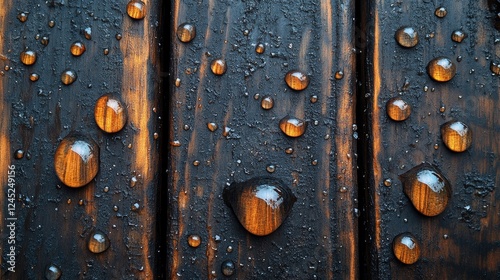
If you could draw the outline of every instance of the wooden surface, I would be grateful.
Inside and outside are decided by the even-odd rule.
[[[171,42],[171,91],[169,189],[168,274],[169,279],[207,279],[224,278],[220,264],[229,259],[237,265],[232,278],[245,279],[299,279],[358,278],[355,142],[352,137],[355,120],[355,102],[354,1],[338,2],[334,1],[300,2],[265,1],[225,2],[211,0],[206,2],[173,1]],[[245,181],[258,176],[269,176],[283,180],[297,198],[287,219],[275,232],[263,237],[254,236],[245,230],[222,198],[222,191],[228,183]],[[279,121],[287,115],[308,121],[305,134],[296,138],[287,137],[279,128]],[[285,74],[294,68],[303,71],[311,78],[308,87],[301,91],[293,91],[285,83]],[[196,26],[196,38],[187,44],[177,38],[175,29],[186,21]],[[228,67],[225,74],[216,77],[211,71],[211,61],[224,58]],[[261,108],[261,99],[267,96],[274,98],[274,107],[268,111]],[[188,246],[188,235],[201,236],[201,245],[195,249]],[[265,45],[265,53],[259,54],[254,50],[259,42]],[[334,80],[336,71],[344,71],[344,79]],[[219,128],[212,132],[206,123],[215,123]],[[290,155],[285,152],[289,146],[295,150]],[[273,174],[267,171],[269,165],[275,166]],[[224,138],[225,127],[230,128],[228,136]],[[311,103],[311,96],[317,96],[317,102]],[[178,78],[181,86],[174,86]]]
[[[366,26],[367,42],[366,54],[359,62],[365,66],[363,96],[361,102],[365,104],[366,136],[360,139],[367,147],[365,154],[367,184],[360,192],[365,193],[362,217],[365,222],[361,240],[369,259],[363,269],[363,273],[375,279],[400,279],[402,275],[410,279],[471,279],[475,278],[496,279],[500,277],[500,219],[498,203],[500,196],[495,187],[500,183],[498,160],[500,150],[499,85],[498,76],[491,76],[490,62],[498,62],[500,50],[495,41],[499,34],[494,28],[496,13],[489,10],[486,1],[414,1],[400,2],[374,1],[360,10],[367,15],[359,25]],[[444,212],[435,217],[427,217],[417,212],[403,191],[402,183],[397,177],[424,161],[428,162],[439,168],[444,176],[450,181],[453,194]],[[472,145],[467,151],[460,153],[451,152],[441,140],[440,126],[451,119],[465,122],[473,131]],[[401,264],[394,256],[392,249],[393,239],[402,232],[411,232],[420,243],[420,260],[412,265]],[[446,56],[455,63],[457,75],[450,81],[445,83],[434,82],[426,73],[427,62],[438,56]],[[385,103],[394,96],[401,96],[412,106],[410,118],[402,122],[394,122],[387,117]],[[413,26],[419,34],[420,41],[415,48],[402,48],[394,38],[395,31],[402,26]],[[468,35],[461,43],[453,42],[450,35],[456,30],[462,30]],[[438,18],[433,13],[440,5],[446,8],[448,14],[443,18]],[[387,177],[393,181],[390,187],[383,185]],[[442,105],[446,110],[440,112]]]

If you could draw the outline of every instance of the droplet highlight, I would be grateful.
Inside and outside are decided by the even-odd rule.
[[[309,83],[309,77],[304,73],[298,70],[290,70],[285,76],[285,81],[288,86],[292,89],[298,91],[304,90],[304,89],[308,87]]]
[[[434,80],[440,82],[446,82],[450,80],[455,76],[456,72],[456,66],[449,58],[443,57],[437,57],[429,62],[427,66],[427,72],[430,77]]]
[[[420,245],[417,239],[410,233],[406,232],[399,235],[394,238],[393,243],[393,252],[396,258],[400,261],[405,264],[412,264],[417,262],[420,257]]]
[[[105,94],[98,99],[95,106],[94,111],[94,115],[96,123],[100,129],[108,133],[115,133],[121,130],[125,125],[127,121],[127,116],[126,112],[125,107],[122,102],[119,98],[110,94]]]
[[[469,148],[472,143],[472,131],[469,126],[464,123],[460,121],[450,121],[441,125],[441,134],[442,140],[446,147],[451,150],[455,152],[463,152]]]
[[[395,38],[398,44],[403,47],[407,48],[411,48],[416,46],[418,44],[419,40],[418,32],[412,27],[405,26],[398,29],[395,34]]]
[[[180,25],[179,26],[176,33],[179,40],[184,43],[187,43],[191,41],[195,38],[196,34],[196,29],[194,25],[189,23],[184,23]]]
[[[305,132],[307,125],[305,121],[297,118],[289,117],[291,116],[287,116],[280,120],[279,125],[280,128],[283,133],[290,137],[297,137],[302,136]]]
[[[392,120],[397,121],[403,121],[407,119],[411,114],[411,106],[404,100],[401,97],[397,96],[399,97],[394,97],[389,100],[388,101],[386,105],[386,110],[387,114]]]
[[[91,233],[91,234],[88,241],[88,249],[93,253],[101,253],[105,251],[109,248],[110,244],[110,241],[107,235],[100,231],[96,230]]]

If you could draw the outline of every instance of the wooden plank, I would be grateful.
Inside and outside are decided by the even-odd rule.
[[[353,140],[353,125],[355,121],[355,102],[354,1],[311,1],[301,2],[267,1],[210,1],[205,2],[187,1],[173,1],[171,72],[169,175],[168,279],[212,279],[224,277],[220,267],[226,259],[235,263],[234,277],[241,279],[305,279],[358,278],[357,223],[356,144]],[[225,186],[234,182],[241,182],[259,176],[269,176],[283,180],[297,198],[288,218],[274,233],[261,237],[250,234],[241,226],[230,208],[224,204],[222,193]],[[286,115],[307,120],[308,126],[304,135],[297,138],[286,137],[280,130],[278,123]],[[310,84],[305,90],[294,92],[284,82],[285,73],[297,68],[310,76]],[[196,27],[196,37],[191,42],[183,43],[176,36],[177,29],[185,22]],[[220,77],[211,72],[211,62],[219,57],[227,62],[227,72]],[[274,98],[274,107],[270,110],[261,109],[261,100],[267,96]],[[201,245],[196,248],[188,247],[189,235],[201,236]],[[256,53],[255,48],[260,42],[266,46],[263,54]],[[207,128],[207,123],[215,123],[219,128],[213,132]],[[334,79],[336,71],[343,71],[343,79]],[[288,147],[294,149],[290,155],[285,152]],[[226,126],[229,130],[227,136],[223,135]],[[316,95],[317,101],[309,101]]]
[[[432,278],[455,279],[469,279],[474,278],[495,279],[499,277],[500,259],[500,240],[498,203],[500,194],[496,189],[500,180],[498,157],[500,151],[499,84],[498,76],[493,76],[490,70],[490,63],[499,61],[500,50],[495,41],[499,34],[494,28],[496,12],[490,11],[486,1],[442,1],[438,3],[448,11],[444,18],[436,17],[435,10],[439,7],[437,1],[419,1],[399,2],[371,1],[362,7],[366,16],[361,24],[367,32],[366,72],[364,78],[366,82],[365,93],[367,132],[361,143],[366,143],[367,183],[364,189],[366,208],[363,219],[367,233],[362,240],[366,245],[367,266],[363,269],[365,274],[375,279],[400,279],[403,274],[405,278],[422,279]],[[453,194],[444,212],[434,217],[426,217],[418,212],[404,193],[402,183],[397,177],[424,161],[436,166],[450,182]],[[440,126],[451,119],[465,122],[473,132],[472,146],[461,154],[450,151],[441,140]],[[392,251],[392,240],[402,232],[411,232],[420,243],[421,256],[418,262],[412,265],[404,265],[396,259]],[[437,56],[447,56],[456,66],[456,76],[449,82],[441,83],[433,81],[426,72],[426,65]],[[388,118],[385,107],[388,100],[398,95],[411,105],[412,111],[408,121],[394,122]],[[420,39],[418,45],[413,48],[404,48],[398,45],[394,37],[397,29],[403,26],[415,27]],[[451,36],[455,30],[461,30],[469,35],[460,43],[452,41]],[[388,187],[384,185],[384,179],[392,179],[392,185]]]
[[[36,3],[28,1],[7,1],[2,1],[0,41],[2,75],[0,79],[0,150],[0,183],[6,188],[7,165],[15,165],[16,216],[16,272],[9,272],[6,255],[10,249],[6,237],[10,232],[3,223],[1,230],[2,279],[32,279],[43,278],[47,267],[52,263],[59,267],[65,279],[152,279],[156,273],[156,222],[159,150],[154,134],[158,129],[161,112],[159,101],[159,84],[158,25],[161,1],[145,1],[145,18],[135,20],[127,15],[127,1],[81,2],[59,0]],[[57,147],[71,131],[82,133],[93,139],[100,148],[99,173],[89,184],[80,188],[68,188],[57,178],[54,168],[54,155]],[[98,98],[105,93],[112,93],[122,99],[128,118],[124,129],[116,133],[106,133],[99,129],[94,119],[94,107]],[[107,250],[97,255],[89,251],[86,244],[94,229],[101,231],[109,237],[111,246]],[[20,54],[26,48],[35,51],[38,59],[33,66],[25,66],[19,61]],[[73,84],[63,85],[60,75],[67,68],[76,72],[77,78]],[[78,40],[85,45],[86,51],[79,57],[72,56],[69,45]],[[0,193],[1,214],[6,214],[6,190]],[[18,149],[25,150],[23,159],[14,159],[14,153]],[[20,12],[25,12],[27,19],[24,23],[17,19]],[[29,81],[32,73],[39,74],[39,81]],[[139,209],[133,209],[136,202]]]

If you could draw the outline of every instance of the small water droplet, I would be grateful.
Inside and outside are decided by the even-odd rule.
[[[99,168],[99,147],[95,141],[91,138],[75,132],[72,132],[60,142],[55,152],[54,161],[55,170],[58,177],[64,184],[70,187],[80,187],[89,183],[96,175]]]
[[[252,97],[256,100],[259,100],[260,96],[260,95],[261,94],[257,93]]]
[[[120,131],[125,125],[127,121],[127,116],[125,108],[119,98],[110,94],[103,94],[97,101],[94,110],[94,114],[95,120],[100,129],[108,133],[114,133]]]
[[[464,123],[460,121],[451,121],[444,123],[441,127],[441,132],[442,140],[446,147],[455,152],[462,152],[468,149],[472,142],[472,130]]]
[[[309,77],[304,73],[298,70],[290,70],[285,76],[285,81],[288,86],[292,89],[298,91],[303,90],[308,87],[309,81]]]
[[[454,42],[461,43],[467,36],[467,34],[460,30],[456,30],[452,32],[451,38]]]
[[[173,140],[175,141],[171,141],[170,144],[171,146],[175,147],[179,147],[181,146],[181,142],[178,140]]]
[[[295,118],[288,116],[287,116],[280,120],[279,125],[280,128],[283,133],[290,137],[297,137],[302,136],[305,132],[307,126],[306,122],[300,119]]]
[[[73,56],[81,56],[86,50],[86,49],[85,45],[81,42],[77,41],[72,44],[70,48],[70,51]]]
[[[258,43],[255,48],[255,52],[259,54],[263,54],[265,51],[265,45],[262,43]]]
[[[92,31],[91,27],[87,27],[83,30],[84,36],[87,40],[91,40],[92,38]]]
[[[400,97],[398,96],[399,97],[394,97],[387,101],[386,108],[387,114],[392,120],[397,121],[403,121],[407,119],[410,115],[411,113],[411,106],[405,101]]]
[[[212,132],[216,131],[218,129],[218,125],[216,123],[210,122],[211,123],[207,123],[207,128]]]
[[[76,72],[70,69],[66,69],[68,70],[63,71],[61,75],[61,80],[63,84],[68,85],[69,85],[76,81],[77,77],[77,76]]]
[[[159,134],[156,132],[153,133],[153,137],[156,141],[159,137]]]
[[[286,154],[292,154],[294,151],[294,149],[290,147],[288,148],[286,148],[285,151]]]
[[[51,29],[52,28],[55,26],[55,21],[54,20],[50,20],[48,23],[48,25]]]
[[[439,144],[435,143],[437,144],[434,144],[434,148],[436,151],[439,147]]]
[[[388,187],[392,186],[392,179],[388,178],[384,180],[384,184],[387,188]]]
[[[227,70],[227,66],[225,60],[221,59],[216,59],[211,62],[211,69],[212,73],[219,76],[224,74],[226,71]]]
[[[35,73],[30,74],[30,78],[29,76],[30,81],[34,82],[38,81],[39,77],[39,75]]]
[[[442,18],[446,16],[447,12],[446,8],[442,7],[438,7],[435,11],[435,15],[440,18]]]
[[[429,88],[428,86],[424,86],[423,88],[424,92],[426,92],[430,89]]]
[[[37,56],[35,52],[31,50],[26,50],[20,53],[20,60],[23,64],[28,66],[32,65],[36,62]]]
[[[19,149],[15,151],[14,154],[14,158],[17,159],[22,159],[24,156],[24,150],[20,149]]]
[[[20,13],[19,13],[17,17],[19,21],[23,23],[27,21],[28,17],[28,13],[26,12],[22,12]]]
[[[318,100],[318,96],[316,95],[312,95],[310,98],[310,102],[312,103],[316,103]]]
[[[400,176],[404,188],[404,192],[418,211],[424,215],[429,216],[436,216],[444,211],[451,197],[451,187],[449,182],[438,169],[427,163],[423,163],[408,171]]]
[[[444,113],[446,111],[446,107],[443,105],[441,105],[439,109],[440,114],[441,113]]]
[[[344,76],[344,75],[343,71],[337,71],[335,74],[335,79],[337,80],[341,80]]]
[[[95,230],[90,235],[90,237],[88,241],[88,249],[93,253],[101,253],[105,251],[109,248],[110,244],[110,241],[107,235],[101,231]]]
[[[46,267],[45,272],[45,278],[48,280],[58,280],[62,276],[62,272],[60,268],[54,264],[50,264]]]
[[[187,43],[191,41],[195,38],[196,34],[196,29],[194,25],[189,23],[184,23],[180,25],[179,26],[176,33],[178,38],[181,42]]]
[[[196,248],[200,246],[201,242],[201,237],[198,235],[189,235],[187,239],[188,239],[188,245],[191,247]]]
[[[419,41],[419,37],[417,32],[413,27],[409,27],[405,26],[398,29],[395,34],[395,38],[399,45],[403,47],[409,48],[413,47],[417,45]]]
[[[103,50],[103,54],[106,55],[110,54],[109,53],[109,49],[108,48],[104,48]]]
[[[430,77],[434,80],[440,82],[446,82],[450,80],[455,76],[456,72],[456,67],[454,63],[448,58],[444,57],[437,57],[429,62],[427,66],[427,72]]]
[[[419,260],[420,254],[420,246],[418,241],[412,234],[407,232],[408,233],[403,233],[395,237],[393,241],[393,252],[397,259],[403,263],[408,264],[412,264]]]
[[[492,62],[491,61],[490,68],[491,72],[495,74],[496,75],[500,75],[500,63]]]
[[[232,246],[228,246],[226,249],[226,252],[231,253],[233,251],[233,247]]]
[[[195,160],[194,162],[193,160],[193,166],[199,166],[200,165],[200,161],[199,160]]]
[[[144,18],[146,14],[146,5],[144,2],[137,0],[131,0],[127,5],[127,14],[128,14],[130,18],[138,20]]]
[[[131,211],[138,212],[140,209],[140,205],[137,201],[135,204],[134,202],[131,206]]]
[[[109,187],[107,186],[106,187],[105,186],[103,190],[105,193],[109,192]]]
[[[84,200],[82,199],[80,199],[78,203],[81,207],[82,206],[84,205]]]
[[[263,98],[261,102],[261,107],[266,110],[272,109],[274,105],[274,101],[272,97],[268,96],[267,96]]]
[[[175,86],[178,87],[182,86],[181,85],[181,79],[180,78],[176,78],[175,82]]]
[[[232,276],[234,273],[236,269],[236,267],[233,261],[229,260],[225,260],[221,265],[221,270],[224,276]]]
[[[186,131],[190,129],[190,126],[186,124],[186,125],[183,126],[183,129]]]
[[[449,238],[450,237],[446,234],[444,234],[443,237],[445,240]]]
[[[267,172],[272,173],[274,173],[276,168],[275,169],[275,165],[269,164],[271,165],[267,165],[266,168]]]
[[[255,235],[260,236],[264,236],[272,233],[284,222],[296,200],[295,196],[290,189],[279,179],[268,177],[258,177],[239,183],[234,183],[224,188],[223,197],[226,204],[231,207],[239,221],[246,230]]]
[[[113,207],[113,211],[116,212],[119,210],[119,207],[115,205]]]
[[[310,163],[314,166],[316,166],[318,164],[318,160],[316,159],[314,160]]]
[[[45,36],[44,35],[41,39],[41,44],[45,46],[47,46],[49,43],[49,37]]]
[[[122,39],[122,34],[118,33],[115,35],[115,39],[119,41]]]
[[[339,188],[339,192],[342,193],[346,193],[348,191],[347,187],[343,186]]]

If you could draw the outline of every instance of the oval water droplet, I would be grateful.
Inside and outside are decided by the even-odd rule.
[[[101,231],[95,230],[90,235],[88,242],[88,249],[93,253],[101,253],[105,251],[109,248],[110,244],[110,241],[107,235]]]
[[[269,110],[273,108],[274,104],[274,99],[268,95],[261,100],[261,107],[266,110]]]
[[[81,42],[77,41],[72,44],[70,48],[70,51],[73,56],[81,56],[86,50],[86,49],[85,45]]]
[[[48,280],[58,280],[62,276],[62,272],[60,268],[54,264],[50,264],[46,267],[45,274],[45,278]]]
[[[55,21],[54,20],[50,20],[48,23],[48,25],[51,29],[52,28],[55,26]]]
[[[342,79],[344,75],[343,71],[337,71],[335,74],[335,78],[336,80],[340,80]]]
[[[216,59],[211,62],[211,67],[212,73],[219,76],[224,74],[226,72],[227,68],[227,66],[225,60],[221,59]]]
[[[72,132],[60,142],[55,152],[54,161],[55,170],[58,177],[64,184],[70,187],[80,187],[89,183],[96,175],[99,168],[99,148],[96,142],[90,137],[74,132]]]
[[[291,147],[287,148],[285,150],[286,155],[287,154],[292,154],[294,151],[295,150]]]
[[[122,34],[118,33],[115,35],[115,39],[119,41],[122,39]]]
[[[87,27],[83,30],[84,36],[87,40],[91,40],[92,38],[92,31],[91,27]]]
[[[63,71],[61,75],[61,80],[63,84],[68,85],[69,85],[76,81],[77,77],[76,72],[70,69],[66,69],[68,70]]]
[[[266,168],[267,172],[272,173],[274,173],[276,169],[275,166],[276,165],[270,164],[266,166]]]
[[[268,177],[258,177],[239,183],[233,183],[229,186],[224,188],[223,195],[224,200],[228,206],[230,206],[241,224],[247,231],[255,235],[260,236],[268,235],[275,231],[284,221],[290,212],[292,207],[296,200],[295,196],[290,189],[279,179]]]
[[[24,150],[20,149],[19,149],[15,151],[14,154],[14,158],[17,159],[22,159],[24,156]]]
[[[288,86],[292,89],[298,91],[303,90],[308,87],[309,81],[309,77],[304,73],[298,70],[290,70],[285,76],[285,81]]]
[[[108,48],[104,48],[103,50],[103,54],[106,55],[110,54],[109,53],[109,49]]]
[[[397,30],[395,34],[395,38],[399,45],[403,47],[409,48],[413,47],[417,45],[419,41],[419,37],[417,31],[412,27],[403,26]]]
[[[408,264],[412,264],[419,260],[420,254],[420,245],[417,239],[410,233],[406,232],[399,235],[394,238],[393,243],[393,252],[397,259],[403,263]]]
[[[255,52],[259,54],[263,54],[265,51],[265,45],[261,43],[258,43],[255,48]]]
[[[441,134],[442,140],[446,147],[455,152],[462,152],[468,149],[472,142],[472,130],[464,123],[460,121],[450,121],[441,125]]]
[[[35,52],[31,50],[26,50],[20,53],[20,60],[23,64],[28,66],[32,65],[36,62],[37,56]]]
[[[188,245],[191,247],[195,248],[200,246],[201,242],[201,237],[198,235],[189,235],[187,239],[188,239]]]
[[[131,0],[127,5],[127,14],[128,14],[130,18],[138,20],[144,18],[146,14],[146,4],[143,2],[139,0]]]
[[[125,125],[127,121],[127,116],[125,108],[119,98],[110,94],[105,94],[100,97],[97,101],[94,110],[94,115],[96,123],[100,129],[108,133],[114,133],[120,131]]]
[[[460,30],[456,30],[452,32],[451,38],[454,42],[461,43],[467,36],[467,34]]]
[[[416,209],[425,216],[436,216],[444,211],[451,197],[452,192],[450,183],[442,174],[439,170],[428,163],[423,163],[400,175],[400,178],[403,184],[404,191]]]
[[[287,116],[280,120],[279,125],[280,128],[283,133],[290,137],[297,137],[302,136],[305,132],[307,126],[306,122],[300,119],[289,117],[291,116]]]
[[[234,273],[236,269],[236,267],[233,261],[229,260],[225,260],[221,265],[221,272],[222,272],[224,276],[232,276]]]
[[[427,66],[427,72],[430,77],[434,80],[440,82],[446,82],[450,80],[455,76],[456,72],[456,67],[454,63],[448,58],[444,57],[437,57],[429,62]]]
[[[440,18],[442,18],[446,16],[447,12],[446,8],[444,7],[438,7],[435,11],[435,15]]]
[[[176,33],[178,38],[181,42],[187,43],[191,41],[195,38],[196,34],[196,29],[194,25],[189,23],[184,23],[180,25],[179,26]]]
[[[398,96],[399,97],[394,97],[387,101],[386,108],[387,114],[392,120],[397,121],[403,121],[407,119],[410,115],[411,113],[411,106],[405,101],[400,97]]]

